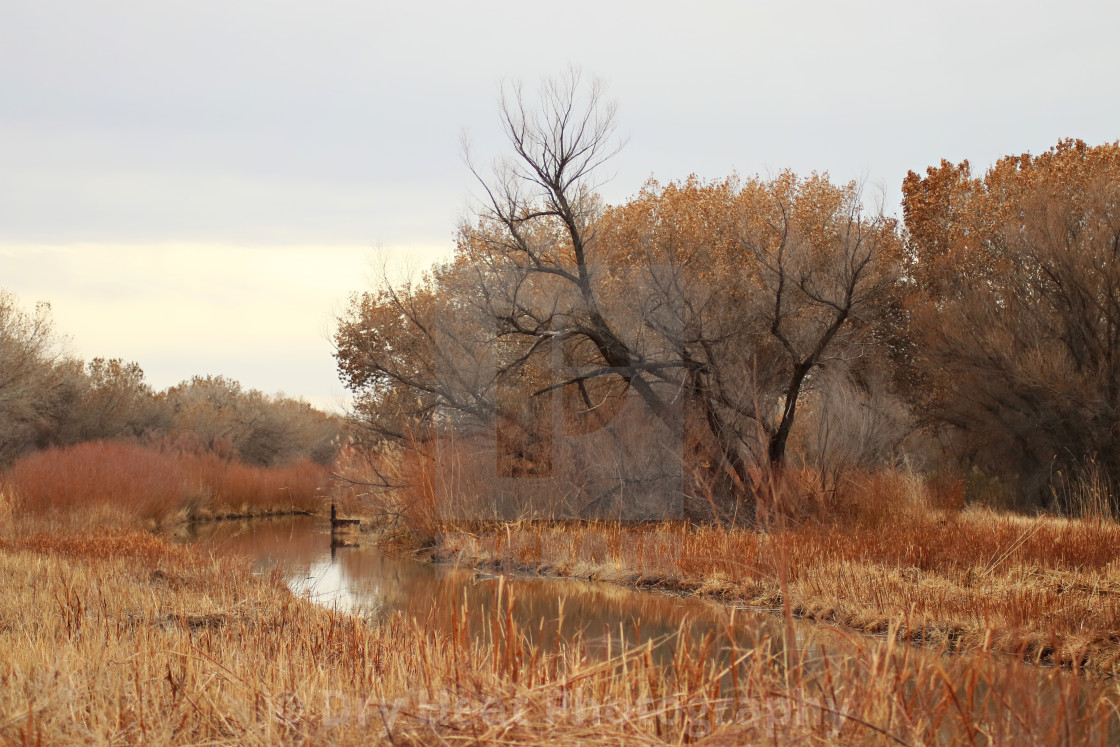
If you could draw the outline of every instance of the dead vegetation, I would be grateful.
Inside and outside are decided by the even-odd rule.
[[[895,643],[859,640],[842,655],[824,655],[811,645],[788,649],[768,638],[749,650],[726,650],[733,636],[691,640],[687,628],[679,632],[670,666],[653,663],[650,642],[615,651],[605,660],[588,659],[578,641],[557,642],[549,650],[531,646],[508,614],[512,601],[499,583],[487,635],[468,638],[469,614],[449,600],[446,626],[396,618],[377,622],[294,599],[277,576],[254,576],[242,561],[209,557],[143,533],[122,531],[64,537],[40,535],[0,543],[0,742],[18,744],[283,744],[578,743],[837,744],[1052,744],[1106,740],[1115,724],[1112,687],[983,655],[951,658],[925,657]]]
[[[0,512],[8,510],[22,522],[38,522],[45,525],[96,525],[161,527],[185,521],[290,513],[308,513],[321,509],[320,489],[328,482],[327,468],[307,460],[279,467],[262,467],[223,457],[211,451],[196,452],[104,440],[35,452],[19,460],[0,477]]]
[[[528,570],[699,594],[778,611],[788,604],[792,615],[866,633],[883,634],[892,629],[899,640],[956,650],[994,650],[1030,661],[1111,676],[1120,669],[1120,526],[1112,522],[1022,517],[981,509],[935,510],[915,504],[912,511],[895,495],[892,509],[873,509],[890,496],[864,495],[872,510],[862,516],[849,513],[843,522],[817,515],[796,522],[778,513],[764,530],[670,523],[633,525],[605,522],[531,522],[463,525],[447,522],[436,536],[436,555],[456,562]],[[882,489],[891,482],[879,478],[863,485],[864,490]]]

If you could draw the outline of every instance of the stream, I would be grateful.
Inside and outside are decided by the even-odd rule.
[[[511,595],[513,620],[531,642],[549,649],[560,639],[567,645],[578,644],[590,659],[608,658],[624,647],[653,642],[652,655],[659,665],[670,665],[682,637],[695,644],[711,633],[717,642],[708,652],[722,667],[746,650],[769,647],[770,652],[813,671],[827,659],[842,660],[860,649],[867,657],[872,637],[843,634],[826,626],[795,621],[790,628],[791,641],[781,616],[766,611],[736,609],[712,600],[639,590],[609,583],[530,575],[499,576],[449,564],[427,562],[405,555],[383,552],[371,543],[333,548],[329,523],[324,518],[300,516],[242,521],[224,521],[189,526],[185,539],[215,553],[235,553],[249,557],[259,572],[279,568],[293,592],[321,604],[377,619],[398,613],[415,619],[428,628],[452,633],[452,611],[466,609],[472,637],[486,643],[494,633],[490,623],[495,604],[505,605]],[[974,692],[978,702],[990,691],[1016,698],[1035,692],[1028,700],[1034,707],[1052,700],[1052,707],[1091,709],[1116,688],[1107,680],[1078,677],[1067,672],[1031,666],[1008,656]],[[894,655],[930,661],[939,657],[933,651],[897,646]],[[1074,701],[1065,703],[1061,694],[1072,686]],[[1119,735],[1113,713],[1109,734]],[[365,539],[356,534],[349,541]],[[1009,700],[1004,707],[1014,710]]]
[[[587,654],[594,658],[616,653],[620,640],[629,645],[653,641],[656,658],[670,658],[680,634],[697,641],[710,633],[726,643],[719,649],[726,654],[728,634],[739,650],[756,647],[764,638],[782,644],[785,626],[780,617],[765,612],[737,610],[711,600],[644,591],[609,583],[530,575],[499,576],[449,564],[425,562],[409,556],[384,552],[368,542],[358,546],[332,547],[330,527],[322,518],[301,516],[241,521],[224,521],[190,526],[188,540],[214,552],[247,555],[258,571],[280,568],[292,592],[321,604],[376,618],[399,613],[430,626],[451,628],[451,609],[467,608],[472,634],[485,639],[491,632],[489,622],[495,603],[506,604],[504,595],[511,594],[513,621],[536,644],[551,647],[558,632],[565,642],[581,640]],[[795,623],[791,649],[808,658],[820,655],[829,631],[809,623]],[[504,600],[496,600],[500,584]],[[355,534],[349,541],[364,539]]]

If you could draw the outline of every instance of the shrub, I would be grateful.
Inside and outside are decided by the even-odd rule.
[[[8,496],[14,516],[57,517],[83,515],[89,518],[107,509],[118,513],[120,520],[162,523],[171,520],[233,514],[242,515],[312,510],[317,507],[318,491],[327,479],[327,469],[306,459],[284,467],[263,468],[225,459],[217,453],[192,453],[122,442],[100,441],[35,452],[18,461],[7,473],[0,491]]]

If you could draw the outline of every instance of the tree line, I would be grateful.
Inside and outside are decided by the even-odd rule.
[[[0,467],[8,466],[19,457],[36,450],[98,440],[131,440],[190,452],[213,452],[257,466],[276,466],[308,458],[325,465],[332,461],[337,450],[341,421],[300,400],[243,389],[238,382],[222,376],[196,376],[164,391],[155,391],[147,382],[142,368],[135,362],[100,358],[84,361],[65,354],[52,323],[49,304],[40,302],[31,310],[24,309],[13,295],[0,290]]]
[[[619,150],[614,110],[600,86],[573,72],[545,83],[534,101],[517,85],[505,91],[499,109],[510,152],[488,173],[471,165],[481,187],[480,206],[458,229],[455,258],[406,283],[390,283],[354,297],[335,334],[340,375],[356,396],[355,416],[372,449],[422,448],[451,436],[492,445],[494,481],[520,479],[509,500],[545,483],[569,497],[565,512],[626,511],[668,480],[683,512],[751,521],[775,479],[793,467],[818,473],[824,490],[850,468],[872,469],[904,462],[929,473],[957,475],[970,490],[1022,508],[1071,509],[1088,485],[1115,504],[1120,462],[1120,145],[1063,140],[1043,154],[1005,157],[978,176],[968,163],[943,162],[905,179],[902,222],[869,205],[858,183],[835,183],[825,174],[649,182],[625,204],[607,206],[596,193],[603,165]]]

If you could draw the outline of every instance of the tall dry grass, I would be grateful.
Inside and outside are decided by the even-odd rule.
[[[713,656],[735,638],[713,635],[695,641],[684,627],[672,642],[671,664],[655,664],[649,643],[612,651],[605,660],[589,660],[578,643],[558,641],[546,650],[530,645],[509,612],[514,602],[498,583],[483,637],[469,637],[470,615],[449,599],[442,626],[396,617],[377,624],[292,597],[277,576],[254,577],[243,562],[213,557],[136,532],[118,531],[65,537],[44,535],[0,542],[0,742],[15,744],[674,744],[868,744],[1025,745],[1103,743],[1116,737],[1115,688],[984,656],[945,658],[922,656],[888,641],[856,640],[843,654],[823,654],[813,647],[786,648],[776,639]]]
[[[1101,521],[1115,521],[1117,517],[1116,507],[1116,490],[1106,470],[1095,458],[1089,458],[1066,472],[1058,471],[1051,479],[1051,490],[1054,503],[1059,506],[1070,516]]]
[[[358,513],[393,531],[394,536],[405,533],[420,544],[433,542],[441,524],[473,517],[494,517],[500,515],[500,502],[493,485],[495,463],[486,456],[484,447],[475,441],[451,435],[427,442],[412,439],[403,447],[387,447],[378,452],[350,447],[341,451],[334,465],[335,482],[331,496],[346,513]]]
[[[1022,519],[983,511],[883,520],[870,527],[809,522],[761,531],[667,524],[637,527],[615,524],[543,525],[531,522],[480,531],[444,529],[435,555],[462,563],[596,579],[710,596],[863,632],[882,635],[895,625],[902,641],[962,650],[997,650],[1029,661],[1112,675],[1120,671],[1120,525],[1058,519]]]
[[[964,649],[991,648],[1030,661],[1110,674],[1120,674],[1120,527],[1105,518],[1098,491],[1083,475],[1078,478],[1092,520],[1023,516],[965,507],[965,480],[953,475],[921,475],[908,468],[842,471],[824,481],[809,468],[754,474],[759,500],[755,527],[741,528],[673,523],[635,528],[622,524],[536,520],[556,481],[521,479],[526,507],[520,521],[501,521],[510,513],[495,505],[494,467],[470,440],[439,439],[395,455],[385,466],[400,488],[378,491],[382,501],[395,501],[395,511],[419,541],[434,543],[436,556],[464,563],[596,578],[705,594],[878,635],[899,623],[907,641]]]
[[[6,496],[15,519],[92,521],[99,524],[124,525],[139,523],[150,525],[228,515],[243,515],[316,510],[322,500],[318,493],[328,478],[326,469],[307,460],[285,467],[265,468],[252,466],[226,459],[216,454],[176,451],[125,442],[105,441],[39,451],[17,461],[0,479],[0,493]]]
[[[674,522],[636,527],[618,523],[455,521],[439,502],[441,492],[430,488],[454,477],[469,502],[485,492],[478,468],[459,456],[451,469],[430,455],[410,462],[410,483],[411,509],[420,515],[418,536],[435,538],[437,556],[463,563],[593,578],[709,595],[881,636],[894,624],[905,641],[962,650],[994,649],[1027,661],[1107,674],[1120,674],[1120,526],[1097,515],[1093,520],[1029,517],[964,507],[964,482],[950,476],[921,476],[908,469],[850,472],[825,492],[810,471],[788,470],[780,475],[762,475],[756,528],[735,528]]]
[[[199,487],[194,495],[201,505],[189,507],[193,518],[205,518],[218,515],[252,516],[270,513],[309,512],[318,510],[322,503],[321,490],[328,484],[329,474],[328,469],[306,458],[290,465],[277,467],[261,467],[224,459],[212,454],[180,456],[193,484]]]
[[[599,474],[591,485],[584,464],[598,455],[570,453],[549,475],[514,478],[500,475],[492,434],[468,437],[449,432],[425,440],[407,439],[405,443],[376,452],[354,447],[344,448],[336,464],[335,497],[352,512],[360,512],[372,519],[389,519],[407,528],[418,542],[431,543],[445,525],[500,523],[512,521],[584,521],[627,514],[627,510],[601,510],[617,498],[648,487],[620,472],[612,485]],[[810,523],[870,526],[911,516],[950,515],[964,508],[964,480],[952,475],[924,476],[907,467],[837,470],[823,480],[819,469],[789,467],[778,472],[763,464],[751,472],[757,506],[757,524],[764,528]],[[644,520],[696,518],[734,523],[734,512],[715,493],[712,477],[707,470],[697,469],[674,475],[669,468],[653,477],[665,477],[659,491],[679,498],[650,503],[653,511],[636,513]]]

